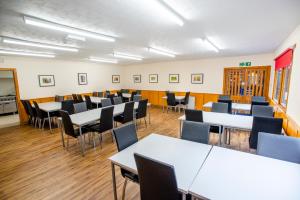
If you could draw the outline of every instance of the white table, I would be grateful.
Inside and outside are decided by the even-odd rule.
[[[179,104],[185,100],[185,96],[175,96],[175,99]],[[162,99],[167,100],[167,96],[163,96]],[[163,104],[163,112],[165,108],[165,107]]]
[[[119,166],[133,173],[137,174],[137,170],[134,158],[134,153],[138,153],[145,156],[174,166],[177,182],[178,188],[184,195],[188,193],[188,190],[198,172],[205,160],[212,147],[211,145],[202,144],[198,143],[170,137],[155,134],[151,134],[138,142],[118,153],[109,158],[111,162],[112,168],[114,199],[117,200],[116,182],[115,175],[115,165]]]
[[[47,113],[48,118],[49,122],[49,126],[50,132],[52,132],[52,128],[51,123],[50,113],[53,112],[61,110],[61,102],[48,102],[44,103],[40,103],[38,104],[40,109]]]
[[[97,105],[97,108],[99,108],[99,104],[100,105],[102,100],[104,99],[108,99],[104,97],[95,97],[91,96],[90,99],[91,97],[91,102]]]
[[[195,179],[189,190],[192,195],[199,198],[219,200],[262,200],[260,199],[267,200],[300,200],[300,194],[299,188],[300,182],[300,165],[298,164],[278,160],[242,152],[227,149],[214,146],[204,164]]]
[[[236,129],[250,131],[252,128],[253,120],[253,116],[240,115],[236,115],[225,113],[207,112],[203,111],[203,122],[210,124],[210,125],[223,126],[223,128],[234,128]],[[185,115],[182,116],[178,118],[180,122],[180,135],[181,133],[182,125],[182,121],[185,120]],[[221,136],[223,132],[223,130],[222,131],[218,134],[221,134],[219,137],[219,144],[222,144],[221,138],[223,138]]]
[[[232,103],[232,104],[232,109],[235,111],[244,111],[249,113],[251,109],[251,104],[234,103]],[[212,108],[212,106],[213,102],[208,102],[202,106],[205,108]]]

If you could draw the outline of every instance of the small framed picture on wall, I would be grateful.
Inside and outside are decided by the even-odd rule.
[[[55,86],[55,80],[54,75],[38,75],[39,82],[39,86],[42,87],[51,87]]]
[[[78,84],[81,85],[87,85],[88,83],[87,77],[87,73],[78,73]]]
[[[169,83],[179,83],[179,74],[169,74]]]
[[[204,73],[203,75],[203,73],[200,73],[196,74],[191,74],[191,83],[194,84],[203,84]]]
[[[112,83],[120,83],[120,75],[112,75]]]
[[[158,74],[149,74],[149,83],[158,83]]]
[[[133,75],[133,79],[134,83],[141,83],[141,75]]]

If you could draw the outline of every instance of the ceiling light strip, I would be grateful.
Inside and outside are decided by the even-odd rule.
[[[173,53],[168,52],[164,50],[160,50],[155,48],[149,47],[148,50],[150,52],[158,54],[167,56],[171,57],[175,57],[177,56]]]
[[[72,39],[82,41],[86,41],[86,38],[84,37],[70,34],[66,37],[69,39]]]
[[[47,49],[51,49],[65,51],[78,52],[78,49],[74,48],[61,46],[51,45],[39,43],[32,42],[19,40],[12,39],[8,39],[4,38],[3,41],[3,43],[12,44],[27,46],[43,48]]]
[[[181,16],[170,6],[163,0],[158,0],[158,1],[165,9],[169,14],[170,18],[171,16],[172,18],[179,26],[183,26],[184,24],[184,18]]]
[[[208,39],[206,38],[204,41],[205,45],[209,46],[211,49],[218,53],[219,52],[219,48],[212,42]]]
[[[53,54],[47,54],[37,53],[29,52],[19,51],[5,50],[1,50],[0,48],[0,54],[13,55],[27,56],[42,57],[49,58],[53,58],[56,56]]]
[[[90,57],[88,60],[96,62],[100,62],[109,63],[117,64],[119,62],[117,60],[107,59],[102,58]]]
[[[80,36],[92,38],[106,41],[113,42],[115,41],[115,38],[105,35],[88,31],[71,27],[55,23],[39,19],[26,16],[24,16],[24,19],[25,23],[31,25],[46,28],[59,31],[64,32],[71,34],[79,35]]]
[[[144,58],[138,56],[132,55],[121,53],[114,53],[113,56],[117,58],[121,58],[125,59],[136,60],[140,61]]]

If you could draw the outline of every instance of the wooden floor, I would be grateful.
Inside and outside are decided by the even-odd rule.
[[[87,150],[85,158],[81,156],[79,146],[76,139],[71,139],[69,149],[65,150],[62,146],[59,129],[55,129],[54,133],[50,134],[48,130],[43,131],[33,128],[29,125],[0,129],[0,199],[36,199],[96,199],[113,199],[111,173],[110,163],[107,158],[117,152],[116,146],[112,142],[110,134],[105,135],[102,149],[101,150],[99,144],[95,150],[92,146],[86,145]],[[162,112],[161,108],[151,108],[151,124],[146,128],[143,123],[139,126],[138,133],[139,140],[151,133],[157,133],[177,137],[179,130],[178,113],[170,112],[168,114]],[[248,151],[248,133],[233,132],[230,148],[234,148],[240,150]],[[130,182],[127,186],[126,195],[127,199],[139,199],[139,186]],[[119,168],[117,170],[117,184],[119,197],[120,199],[123,182]],[[216,144],[218,140],[218,135],[211,134],[211,143]]]

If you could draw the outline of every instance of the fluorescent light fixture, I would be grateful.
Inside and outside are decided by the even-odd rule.
[[[12,50],[4,50],[0,49],[0,54],[13,55],[27,56],[42,57],[49,58],[53,58],[56,56],[53,54],[40,53],[34,52],[18,51]]]
[[[138,56],[125,54],[123,53],[113,53],[113,56],[117,58],[121,58],[133,60],[139,60],[139,61],[143,59],[143,58]]]
[[[100,62],[109,63],[117,64],[119,62],[117,60],[109,59],[99,58],[93,57],[89,57],[89,59],[88,60],[96,62]]]
[[[80,36],[92,38],[106,41],[113,42],[115,41],[115,38],[105,35],[88,31],[71,27],[55,23],[39,19],[26,16],[24,16],[24,19],[25,23],[31,25],[46,28],[63,32]]]
[[[160,50],[155,48],[149,47],[148,50],[149,52],[153,52],[154,53],[163,55],[171,57],[175,57],[175,54],[170,52],[168,52],[164,50]]]
[[[163,0],[157,0],[161,5],[162,6],[165,8],[166,12],[168,12],[168,14],[174,21],[175,22],[180,26],[183,26],[184,25],[184,21],[183,17],[182,17],[170,6]]]
[[[86,41],[86,38],[84,37],[70,34],[68,36],[67,34],[67,39],[72,39],[82,41]]]
[[[3,43],[14,44],[26,46],[36,47],[48,49],[52,49],[56,50],[65,51],[78,52],[78,49],[69,47],[59,46],[46,44],[31,42],[19,40],[14,39],[10,39],[4,38],[3,41]]]
[[[218,53],[219,52],[219,48],[207,38],[203,40],[204,44],[209,48]]]

